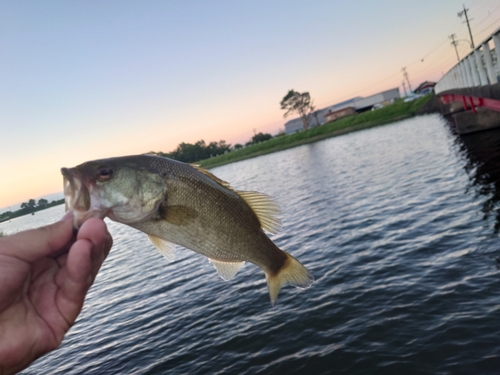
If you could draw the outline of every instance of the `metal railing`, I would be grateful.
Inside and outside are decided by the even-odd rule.
[[[490,85],[499,83],[500,79],[500,27],[474,49],[469,54],[463,58],[441,78],[434,88],[436,94],[450,90],[455,89]],[[492,39],[494,44],[494,49],[490,49],[489,43]]]

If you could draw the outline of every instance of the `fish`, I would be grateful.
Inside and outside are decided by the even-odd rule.
[[[72,168],[62,168],[66,210],[73,210],[75,229],[91,217],[106,218],[127,225],[145,233],[151,242],[168,261],[175,260],[175,244],[207,257],[223,280],[231,280],[246,262],[254,263],[264,271],[272,306],[276,304],[279,291],[287,283],[300,288],[309,288],[315,279],[307,268],[291,255],[279,248],[266,233],[277,234],[281,228],[280,207],[269,195],[253,191],[241,191],[233,189],[229,184],[203,168],[156,155],[142,154],[89,161]]]

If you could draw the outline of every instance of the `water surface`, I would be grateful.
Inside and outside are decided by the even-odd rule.
[[[307,266],[317,279],[310,289],[282,288],[276,308],[270,306],[264,275],[255,265],[247,264],[232,281],[224,282],[205,258],[185,249],[178,249],[176,262],[168,263],[148,242],[143,234],[123,225],[108,223],[116,243],[86,300],[82,313],[59,349],[35,362],[24,374],[73,374],[96,373],[123,374],[382,374],[497,374],[500,368],[500,284],[498,232],[499,225],[500,133],[495,131],[460,138],[452,133],[444,119],[435,115],[415,118],[216,168],[212,171],[238,189],[258,190],[276,197],[283,210],[283,231],[271,238]],[[0,225],[0,230],[11,232],[58,219],[62,214],[62,206]]]

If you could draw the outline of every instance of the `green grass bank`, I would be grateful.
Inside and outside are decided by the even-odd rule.
[[[415,116],[419,110],[432,98],[431,94],[413,101],[405,103],[402,99],[398,100],[394,103],[373,111],[369,111],[347,117],[319,126],[292,134],[278,136],[272,139],[221,155],[197,162],[204,168],[212,168],[234,162],[298,146],[304,144],[315,142],[323,139],[377,126],[389,123],[410,117]]]

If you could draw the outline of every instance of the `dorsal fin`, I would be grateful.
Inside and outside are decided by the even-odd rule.
[[[201,173],[210,178],[222,186],[231,190],[233,190],[229,183],[225,181],[222,180],[207,170],[203,168],[196,164],[188,164],[197,170]]]
[[[263,229],[272,234],[278,233],[281,229],[281,221],[278,216],[281,214],[281,210],[278,204],[269,195],[262,193],[250,191],[235,191],[247,203],[257,216]]]
[[[238,194],[250,207],[254,212],[258,218],[261,226],[263,229],[272,234],[278,233],[281,229],[281,220],[277,217],[282,213],[279,205],[275,202],[273,198],[266,194],[252,191],[238,191],[233,189],[228,182],[222,180],[208,171],[195,164],[189,164],[194,168],[206,176],[210,178],[222,186]]]

